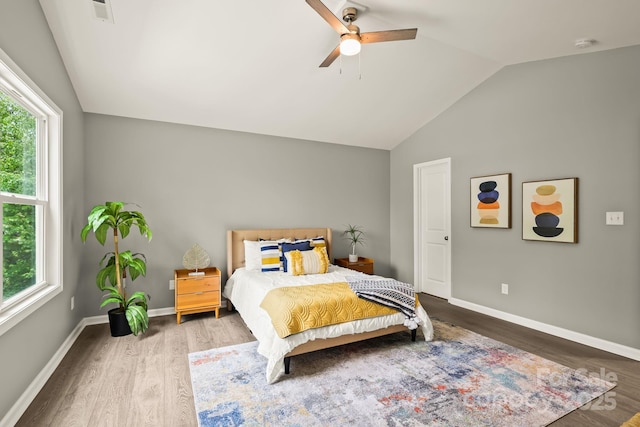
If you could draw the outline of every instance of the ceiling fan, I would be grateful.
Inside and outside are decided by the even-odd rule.
[[[349,56],[354,55],[360,52],[361,43],[373,43],[389,41],[407,40],[416,39],[417,28],[361,33],[359,27],[353,24],[357,17],[357,8],[353,7],[348,7],[343,10],[343,20],[347,23],[346,27],[320,0],[305,0],[309,5],[337,31],[340,35],[341,42],[327,57],[320,65],[320,67],[328,67],[341,54]]]

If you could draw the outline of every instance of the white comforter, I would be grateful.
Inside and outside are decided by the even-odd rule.
[[[277,287],[342,282],[346,281],[344,277],[364,274],[348,269],[331,265],[327,274],[294,276],[281,272],[267,272],[249,271],[244,268],[237,269],[229,279],[224,288],[223,295],[231,301],[247,325],[259,342],[258,352],[268,359],[266,374],[267,380],[270,384],[278,379],[284,372],[284,356],[296,347],[311,340],[335,337],[343,335],[377,330],[390,326],[404,323],[406,317],[401,313],[365,319],[309,330],[289,336],[283,339],[278,336],[266,311],[260,308],[260,304],[269,290]],[[419,307],[415,314],[422,320],[421,326],[425,339],[429,342],[433,337],[433,326],[427,314],[423,308]]]

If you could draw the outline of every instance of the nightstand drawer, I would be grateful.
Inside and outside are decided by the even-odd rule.
[[[182,310],[187,310],[200,307],[215,306],[220,306],[220,291],[212,291],[210,292],[200,292],[188,294],[181,294],[177,295],[176,308]]]
[[[374,274],[374,260],[369,258],[359,257],[357,262],[349,262],[348,258],[338,258],[334,260],[335,264],[339,266],[362,272],[370,275]]]
[[[348,268],[368,274],[373,274],[373,264],[369,263],[350,263]]]
[[[215,277],[211,277],[195,278],[188,278],[190,279],[179,280],[178,289],[178,294],[188,294],[193,293],[219,290],[219,278]]]

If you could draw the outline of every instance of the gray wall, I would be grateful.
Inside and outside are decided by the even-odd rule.
[[[640,230],[638,219],[640,212],[639,170],[640,146],[640,46],[521,64],[504,68],[391,152],[391,261],[402,280],[413,280],[413,243],[412,164],[452,157],[452,297],[640,349],[637,326],[640,322]],[[573,244],[521,241],[522,209],[522,181],[579,177],[579,244]],[[470,177],[511,172],[513,181],[512,208],[513,228],[508,230],[469,228],[469,181]],[[605,226],[605,211],[625,211],[625,226]],[[508,296],[500,294],[500,283],[510,284]]]
[[[70,311],[70,299],[77,287],[80,265],[79,254],[82,248],[77,236],[79,224],[84,213],[83,199],[83,145],[82,112],[59,55],[39,4],[37,0],[0,0],[0,47],[47,95],[54,102],[64,111],[63,124],[64,200],[63,204],[64,214],[63,246],[64,272],[63,285],[64,291],[35,313],[24,320],[0,337],[0,376],[2,384],[0,395],[0,421],[58,349],[81,319],[78,310]]]
[[[360,255],[374,257],[376,273],[389,274],[389,151],[377,150],[173,124],[92,114],[85,114],[86,148],[86,213],[94,205],[111,199],[138,203],[155,235],[149,244],[135,231],[120,246],[145,253],[148,260],[148,275],[132,283],[132,289],[145,291],[151,295],[151,308],[173,307],[174,297],[168,285],[175,268],[182,268],[182,255],[196,242],[210,254],[212,263],[226,273],[226,230],[248,228],[333,227],[335,257],[345,257],[349,251],[348,244],[340,235],[347,223],[361,224],[367,232],[367,245],[359,249]],[[105,314],[99,307],[100,295],[94,284],[97,264],[105,250],[93,239],[86,243],[83,261],[82,285],[79,290],[85,315]]]

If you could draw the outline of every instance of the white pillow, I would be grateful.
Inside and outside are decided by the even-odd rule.
[[[261,241],[254,241],[244,240],[245,262],[245,268],[248,270],[261,271],[262,266],[261,245]]]

